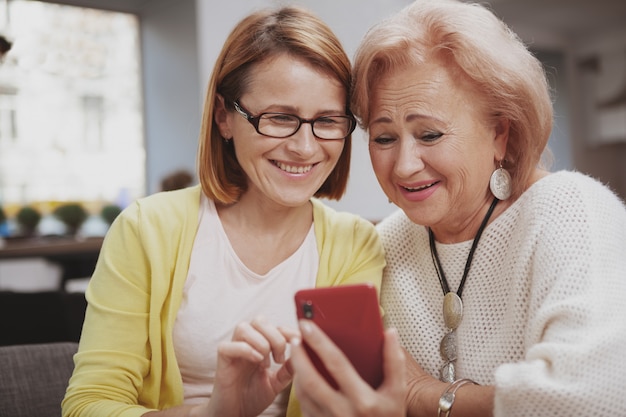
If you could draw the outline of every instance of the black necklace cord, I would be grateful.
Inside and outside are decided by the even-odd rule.
[[[429,240],[431,255],[432,260],[443,291],[444,295],[450,292],[449,286],[443,272],[443,269],[438,256],[434,239],[434,235],[431,230],[432,229],[428,228]]]
[[[465,266],[462,278],[456,293],[460,299],[461,297],[465,283],[468,276],[474,254],[481,236],[499,200],[494,198],[478,230],[471,247]],[[444,295],[451,291],[446,278],[438,255],[432,230],[428,227],[430,250],[431,248],[431,255]]]

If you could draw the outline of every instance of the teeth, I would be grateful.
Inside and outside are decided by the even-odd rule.
[[[301,166],[290,166],[285,164],[281,162],[276,161],[275,164],[282,170],[287,172],[292,173],[302,174],[308,172],[312,169],[313,165]]]
[[[407,190],[412,192],[415,191],[419,191],[430,187],[433,184],[428,184],[430,185],[426,185],[419,187],[414,188],[412,187],[403,187]]]

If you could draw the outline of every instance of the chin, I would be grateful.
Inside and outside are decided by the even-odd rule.
[[[401,208],[409,219],[414,223],[418,225],[427,226],[427,222],[424,216],[424,210],[412,207],[409,208],[402,206],[399,208]]]
[[[307,195],[295,196],[284,196],[275,198],[274,201],[279,204],[286,207],[290,207],[294,208],[302,206],[308,203],[312,197],[312,193],[311,195]]]

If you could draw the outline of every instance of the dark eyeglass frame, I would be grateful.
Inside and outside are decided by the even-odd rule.
[[[323,140],[344,140],[355,130],[357,122],[354,116],[350,114],[344,115],[322,116],[312,119],[305,119],[293,114],[278,112],[265,112],[253,117],[249,111],[240,104],[238,100],[232,102],[235,110],[251,124],[259,134],[267,137],[282,138],[287,138],[296,134],[303,124],[310,124],[312,129],[313,135],[317,138]],[[288,116],[298,121],[298,125],[291,134],[284,136],[267,135],[259,130],[259,125],[261,118],[266,115],[277,115]],[[315,132],[315,124],[317,121],[329,118],[330,117],[336,118],[337,117],[348,120],[350,124],[348,131],[344,137],[338,138],[326,138],[318,136]]]

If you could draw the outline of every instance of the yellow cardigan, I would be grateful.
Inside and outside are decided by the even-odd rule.
[[[181,300],[198,223],[201,188],[196,186],[182,190],[155,194],[137,201],[123,211],[111,227],[104,241],[98,262],[86,293],[88,304],[79,349],[74,358],[75,368],[62,404],[64,417],[111,416],[138,417],[149,411],[166,409],[183,403],[182,380],[174,352],[172,332]],[[313,198],[314,226],[320,260],[316,286],[326,286],[367,281],[379,287],[385,262],[383,248],[372,224],[352,214],[337,212]],[[291,398],[288,417],[300,416],[300,411]]]

